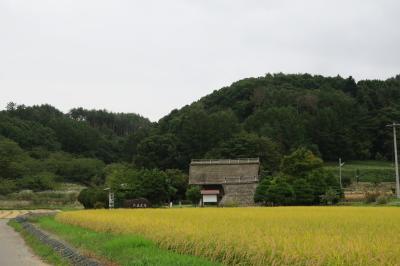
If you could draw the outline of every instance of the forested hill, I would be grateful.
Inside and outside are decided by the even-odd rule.
[[[326,160],[336,160],[341,157],[347,160],[356,159],[390,159],[392,155],[392,132],[385,125],[391,122],[400,120],[400,76],[383,81],[377,80],[364,80],[356,83],[353,78],[313,76],[308,74],[296,75],[268,74],[263,77],[243,79],[217,91],[180,110],[175,110],[159,121],[157,134],[147,139],[141,144],[140,155],[149,158],[148,165],[153,162],[162,167],[177,166],[181,168],[192,158],[215,157],[251,157],[260,156],[266,166],[273,169],[277,167],[282,154],[286,154],[300,146],[305,146]]]
[[[111,113],[104,110],[87,110],[80,108],[74,109],[66,114],[49,105],[34,106],[30,107],[8,103],[6,110],[0,112],[0,196],[24,189],[39,191],[57,188],[59,183],[64,182],[80,183],[85,185],[94,186],[103,184],[107,173],[107,164],[125,162],[131,162],[136,152],[134,148],[138,141],[148,135],[153,125],[149,120],[136,114]]]
[[[104,181],[104,164],[124,162],[139,168],[180,169],[186,171],[191,158],[217,158],[260,157],[265,170],[273,171],[278,169],[282,157],[299,147],[306,147],[327,161],[336,160],[340,156],[345,160],[392,159],[392,132],[385,125],[393,121],[400,121],[400,76],[383,81],[377,80],[364,80],[356,83],[352,78],[314,76],[307,74],[292,75],[278,74],[268,74],[262,77],[243,79],[219,90],[179,110],[174,110],[157,123],[153,123],[139,115],[115,113],[99,110],[72,109],[67,115],[49,105],[27,107],[10,103],[5,110],[0,112],[0,178],[20,178],[41,173],[51,173],[63,180],[94,183]]]
[[[133,156],[130,142],[136,142],[133,136],[146,135],[153,124],[147,119],[137,114],[132,114],[114,113],[103,110],[86,110],[81,108],[73,109],[67,114],[63,113],[50,105],[45,105],[28,107],[23,105],[17,105],[14,103],[9,103],[5,111],[0,112],[0,136],[7,138],[15,142],[23,149],[32,153],[41,153],[43,157],[47,153],[61,152],[68,153],[75,156],[95,158],[108,163],[122,161],[129,161]]]

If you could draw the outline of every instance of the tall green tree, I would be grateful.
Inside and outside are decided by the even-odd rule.
[[[271,139],[264,137],[260,137],[254,134],[242,133],[237,135],[220,143],[206,154],[206,157],[211,158],[254,158],[259,157],[265,169],[266,169],[272,172],[278,169],[281,156],[279,148]]]
[[[158,168],[162,169],[173,168],[178,168],[182,167],[181,162],[181,158],[179,157],[178,148],[179,144],[177,139],[174,135],[170,134],[164,135],[157,135],[151,136],[147,138],[140,142],[137,148],[137,155],[135,159],[135,164],[140,167],[151,168]]]
[[[289,155],[283,157],[281,167],[282,172],[290,176],[297,177],[304,177],[311,171],[315,169],[321,168],[323,164],[323,161],[312,153],[312,152],[304,148],[300,148],[295,151]]]

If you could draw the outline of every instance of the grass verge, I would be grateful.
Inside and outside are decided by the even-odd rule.
[[[142,237],[133,235],[120,235],[107,232],[96,232],[92,230],[86,229],[76,226],[68,225],[58,222],[52,217],[42,217],[37,220],[37,224],[43,229],[57,235],[76,248],[84,251],[84,253],[92,254],[98,258],[104,258],[119,265],[209,265],[219,265],[202,258],[188,255],[180,254],[159,248],[155,243]]]
[[[387,161],[348,161],[342,168],[342,173],[343,177],[350,178],[353,182],[357,180],[359,182],[377,182],[375,181],[384,182],[394,182],[394,168],[392,163]],[[338,162],[326,162],[324,165],[325,170],[326,170],[337,176],[339,171],[338,166]]]
[[[20,224],[13,220],[10,220],[8,224],[21,234],[27,245],[32,249],[35,254],[39,256],[42,260],[52,265],[68,266],[70,264],[50,247],[42,243],[36,238],[30,234],[25,231]]]

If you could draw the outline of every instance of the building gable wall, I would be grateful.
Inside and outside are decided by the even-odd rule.
[[[258,180],[259,170],[259,162],[251,162],[247,163],[243,162],[244,163],[214,163],[206,164],[193,163],[190,165],[189,178],[189,184],[219,184],[239,182],[246,182]]]
[[[227,160],[193,160],[190,165],[189,176],[189,184],[199,185],[203,188],[210,189],[210,186],[216,185],[221,186],[222,197],[219,203],[220,206],[235,205],[245,206],[254,204],[254,194],[258,183],[260,163],[258,159],[237,159],[235,160],[229,159]]]

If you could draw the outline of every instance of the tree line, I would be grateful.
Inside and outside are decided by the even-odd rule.
[[[288,174],[282,171],[282,160],[296,150],[304,148],[327,162],[341,157],[345,160],[363,159],[392,160],[392,133],[384,126],[391,122],[400,120],[400,76],[383,80],[364,80],[356,82],[352,77],[345,78],[303,74],[293,74],[287,75],[279,73],[241,80],[214,92],[179,110],[174,110],[154,124],[138,114],[115,113],[104,110],[90,110],[76,108],[65,114],[51,105],[28,106],[11,103],[0,114],[0,179],[9,186],[3,191],[13,191],[12,187],[20,188],[20,183],[29,184],[28,179],[37,180],[39,176],[47,176],[47,180],[77,182],[90,186],[105,186],[107,178],[105,170],[111,165],[125,165],[137,173],[149,176],[144,171],[160,171],[165,174],[172,169],[186,174],[191,159],[257,157],[261,158],[263,174],[271,176],[269,190],[279,183],[275,177],[281,175],[292,188],[301,186],[290,182],[290,176],[299,177],[297,173]],[[302,177],[312,187],[314,182],[310,176]],[[25,185],[43,187],[48,185]],[[142,191],[138,196],[148,195]]]

